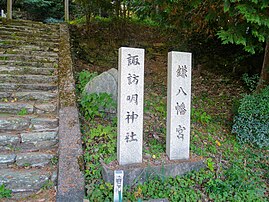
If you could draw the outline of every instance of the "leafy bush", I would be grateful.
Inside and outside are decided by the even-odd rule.
[[[84,70],[82,71],[77,75],[78,79],[77,89],[82,93],[84,89],[84,88],[88,82],[98,75],[96,72],[92,73],[90,71]]]
[[[249,91],[250,90],[252,93],[255,90],[259,80],[259,75],[257,74],[253,74],[255,75],[250,76],[246,73],[242,75],[242,80],[243,80],[245,84]]]
[[[44,20],[45,23],[60,23],[65,22],[61,19],[58,19],[50,17]]]
[[[232,132],[237,134],[238,140],[242,143],[250,143],[261,148],[261,147],[265,147],[269,146],[269,85],[267,88],[263,89],[263,91],[259,94],[246,95],[245,97],[241,99],[239,108],[238,109],[238,115],[234,119],[234,124],[232,130]]]
[[[101,93],[97,94],[95,93],[91,94],[83,93],[82,95],[80,105],[81,103],[82,110],[84,113],[84,117],[88,120],[92,119],[96,116],[104,117],[102,116],[107,112],[115,111],[116,107],[116,103],[115,102],[109,94],[105,93]]]

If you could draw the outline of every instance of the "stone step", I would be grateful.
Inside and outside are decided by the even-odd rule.
[[[45,46],[41,47],[43,46],[34,45],[20,44],[12,45],[14,44],[0,44],[0,51],[8,50],[9,49],[13,50],[30,51],[42,51],[54,53],[58,53],[59,51],[59,49],[57,48],[52,48]]]
[[[28,42],[30,43],[38,41],[46,42],[50,43],[54,43],[58,44],[59,43],[59,39],[55,38],[45,38],[41,36],[34,36],[30,35],[26,36],[21,35],[21,36],[16,35],[16,33],[6,35],[2,35],[0,32],[1,38],[3,40],[10,41],[8,40],[14,41],[12,40],[19,41]]]
[[[34,106],[34,113],[37,114],[56,114],[57,112],[57,103],[47,103],[39,104],[41,103],[37,104],[37,102]]]
[[[58,67],[58,63],[56,62],[49,62],[45,63],[33,61],[17,60],[0,60],[0,66],[22,66],[33,67],[40,68],[38,67],[45,68],[54,68]]]
[[[0,168],[7,168],[12,166],[25,167],[44,167],[49,164],[52,158],[56,157],[56,155],[51,153],[46,152],[34,152],[22,153],[10,152],[8,153],[0,153]]]
[[[17,148],[22,151],[34,151],[44,149],[52,149],[57,145],[58,141],[58,128],[53,128],[55,129],[50,129],[52,131],[49,131],[49,129],[45,129],[43,129],[48,131],[30,132],[20,133],[21,143],[15,146]]]
[[[31,34],[31,33],[23,35],[18,35],[15,31],[14,33],[8,34],[1,34],[1,39],[4,41],[10,41],[8,40],[16,41],[20,41],[29,42],[31,44],[33,42],[37,42],[37,41],[42,42],[53,43],[51,42],[58,44],[59,42],[59,38],[51,37],[52,38],[46,37],[44,37],[36,35],[36,36]],[[0,32],[2,31],[0,28]]]
[[[53,35],[58,34],[59,32],[59,27],[47,26],[34,26],[27,24],[23,25],[23,23],[21,24],[17,24],[13,23],[9,24],[2,24],[0,21],[0,26],[1,30],[9,29],[18,30],[15,32],[25,31],[42,33],[46,34],[51,33]]]
[[[24,36],[28,35],[32,37],[39,37],[53,39],[58,40],[59,38],[59,33],[57,32],[43,32],[37,29],[20,29],[12,27],[2,27],[0,31],[0,35],[7,35],[20,36]]]
[[[49,51],[50,52],[46,51],[29,50],[28,50],[16,48],[15,49],[5,48],[0,48],[0,54],[6,54],[10,55],[8,54],[17,55],[25,55],[33,57],[43,57],[54,58],[58,58],[58,53]]]
[[[5,168],[6,168],[11,165],[14,164],[15,164],[16,156],[16,154],[12,153],[0,153],[0,169]]]
[[[5,115],[7,116],[0,116],[0,131],[7,131],[26,130],[30,128],[31,120],[31,119],[26,117],[20,116],[16,116],[12,117]]]
[[[32,167],[43,167],[50,163],[52,158],[56,157],[55,156],[55,154],[46,153],[36,152],[31,152],[29,153],[20,153],[16,155],[16,159],[15,163],[16,165],[21,167],[26,165]]]
[[[46,102],[50,101],[50,103],[56,103],[58,95],[57,92],[45,92],[39,91],[41,92],[13,92],[15,93],[9,92],[0,92],[0,100],[7,102],[18,101],[39,101],[39,103]]]
[[[33,168],[31,169],[0,169],[0,184],[4,184],[5,185],[7,189],[11,189],[13,193],[30,192],[34,192],[40,190],[49,180],[54,181],[55,175],[52,171],[48,171],[46,168],[42,169],[37,169]]]
[[[0,102],[0,114],[16,114],[20,115],[33,114],[55,114],[57,111],[57,103],[40,103],[30,102],[26,103],[20,102]]]
[[[11,27],[21,29],[30,29],[44,31],[46,32],[51,31],[58,31],[59,29],[59,25],[57,24],[45,24],[41,22],[36,22],[25,20],[14,20],[13,18],[12,22],[4,23],[0,20],[0,27]]]
[[[15,152],[10,152],[0,153],[0,168],[7,168],[12,166],[25,167],[44,167],[50,163],[52,159],[56,157],[56,156],[55,152],[25,152],[19,152],[13,151]]]
[[[58,58],[54,57],[39,56],[35,55],[31,55],[15,54],[0,54],[0,60],[21,60],[31,62],[40,62],[44,63],[51,62],[49,63],[53,62],[57,62],[58,60]]]
[[[52,129],[47,128],[43,129],[45,131],[27,132],[28,131],[22,132],[4,132],[0,133],[0,152],[5,152],[5,153],[9,152],[18,151],[22,152],[38,151],[46,149],[54,149],[58,142],[58,129],[57,127]]]
[[[23,112],[25,114],[23,115],[30,114],[34,113],[34,103],[28,103],[12,102],[9,103],[5,102],[0,102],[0,114],[18,114]]]
[[[42,131],[50,129],[54,129],[58,127],[58,118],[55,118],[57,117],[51,115],[50,117],[41,116],[33,115],[23,115],[25,116],[15,115],[12,116],[8,115],[0,115],[0,132],[5,132],[10,131],[8,132],[17,131],[28,131],[30,130],[34,132],[38,131]]]
[[[36,40],[30,42],[28,41],[17,40],[9,39],[5,39],[1,37],[0,42],[0,47],[4,46],[6,47],[8,45],[18,46],[25,45],[27,42],[27,45],[33,45],[38,46],[52,48],[50,49],[58,48],[59,44],[54,42],[43,41],[41,38],[40,41],[36,41]]]
[[[48,91],[53,92],[57,91],[58,87],[56,84],[23,84],[5,83],[0,83],[0,92],[4,92],[4,93],[8,92],[12,92],[17,91],[17,92],[32,91]]]
[[[51,84],[56,83],[58,78],[57,76],[53,76],[37,75],[16,75],[4,74],[0,74],[0,83],[12,83],[29,84],[34,84],[32,83],[41,84]]]
[[[7,133],[0,133],[0,152],[5,152],[12,151],[20,144],[21,140],[19,135],[15,133],[11,133],[5,132]]]
[[[34,67],[20,66],[18,67],[14,66],[10,66],[6,65],[4,66],[0,66],[0,74],[4,74],[21,75],[27,75],[25,74],[34,75],[54,75],[56,71],[56,68],[38,68]]]

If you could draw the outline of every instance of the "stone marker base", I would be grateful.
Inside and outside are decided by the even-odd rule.
[[[147,201],[142,201],[145,202],[169,202],[169,200],[167,199],[151,199]]]
[[[180,160],[174,161],[164,162],[158,165],[152,165],[149,163],[134,164],[126,166],[116,166],[110,167],[103,162],[101,162],[102,166],[102,175],[104,180],[109,183],[113,184],[114,180],[114,170],[124,170],[124,180],[123,185],[132,185],[138,183],[143,183],[150,179],[159,178],[174,177],[178,175],[182,175],[186,173],[194,170],[198,170],[205,167],[204,160],[200,157],[193,157],[188,160]]]

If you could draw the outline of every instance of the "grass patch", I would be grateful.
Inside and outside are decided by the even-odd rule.
[[[0,186],[0,199],[3,198],[10,198],[11,196],[12,191],[6,188],[4,184],[3,184],[1,185]]]

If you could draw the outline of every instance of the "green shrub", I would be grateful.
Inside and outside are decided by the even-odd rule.
[[[246,95],[245,97],[241,99],[239,108],[238,109],[238,115],[234,119],[234,124],[231,132],[238,134],[237,135],[238,140],[242,143],[248,143],[252,144],[261,148],[269,146],[269,85],[267,88],[263,89],[263,91],[259,94]]]
[[[47,18],[43,21],[46,23],[60,23],[65,22],[61,19],[58,19],[50,17],[48,18]]]
[[[80,102],[82,110],[84,113],[84,117],[88,120],[92,119],[96,116],[103,117],[103,115],[107,112],[111,111],[115,111],[116,107],[116,103],[115,102],[109,94],[105,93],[98,93],[100,94],[92,93],[93,94],[82,93],[81,100]]]
[[[249,92],[253,92],[256,88],[259,81],[259,75],[257,74],[253,74],[255,75],[250,76],[246,73],[242,75],[242,79],[244,83],[245,84],[247,89],[251,91]]]
[[[77,89],[78,89],[80,93],[82,93],[84,89],[84,88],[88,82],[98,75],[96,72],[92,73],[90,71],[84,70],[82,71],[77,75],[78,79]]]

